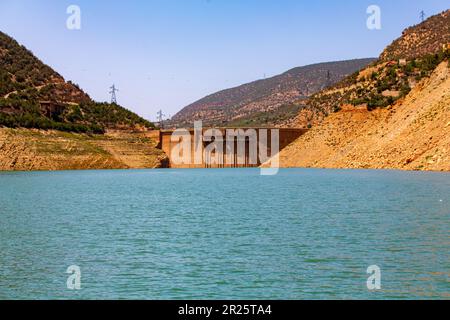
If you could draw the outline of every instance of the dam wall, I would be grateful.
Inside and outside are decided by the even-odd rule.
[[[280,151],[286,147],[308,131],[307,129],[275,128],[229,128],[207,129],[205,128],[200,131],[202,137],[211,135],[211,130],[218,134],[213,138],[205,139],[209,141],[201,140],[201,151],[199,151],[199,144],[195,138],[195,135],[200,133],[194,129],[186,130],[182,133],[171,130],[164,130],[160,131],[159,140],[159,145],[169,158],[169,168],[228,168],[251,167],[259,167],[262,163],[261,158],[255,159],[255,153],[266,152],[268,156],[272,155],[276,152],[275,148]],[[182,162],[174,160],[174,156],[178,158],[180,154],[190,160]],[[227,136],[230,130],[237,132],[244,133],[243,135]],[[185,143],[183,151],[179,154],[180,142],[183,138]],[[212,143],[220,148],[211,148]],[[265,150],[261,151],[261,145],[265,146]],[[278,144],[272,147],[272,143]]]

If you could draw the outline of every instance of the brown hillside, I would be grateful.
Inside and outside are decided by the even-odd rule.
[[[413,26],[405,30],[400,38],[396,40],[384,50],[380,57],[382,61],[394,60],[402,58],[409,59],[423,56],[431,53],[435,53],[441,50],[443,44],[450,44],[450,9],[437,15],[431,17],[419,25]]]
[[[445,51],[443,47],[450,42],[450,9],[440,14],[431,17],[419,25],[406,29],[401,37],[395,41],[381,54],[381,58],[360,72],[355,73],[331,87],[313,95],[295,117],[287,121],[282,125],[294,127],[308,127],[317,125],[329,115],[337,111],[342,107],[350,104],[354,106],[367,108],[371,110],[387,107],[402,99],[423,79],[429,77],[440,62],[447,60],[450,56],[450,49]]]
[[[350,168],[397,169],[420,170],[441,170],[450,171],[450,69],[447,61],[441,63],[430,78],[424,79],[403,99],[397,102],[394,106],[369,112],[367,108],[361,107],[346,106],[339,112],[332,114],[322,122],[281,152],[280,159],[282,167]]]
[[[322,63],[292,69],[280,75],[270,78],[253,82],[212,94],[186,107],[173,117],[172,126],[192,126],[195,120],[201,120],[207,125],[260,126],[266,124],[272,124],[284,119],[294,117],[300,107],[294,103],[340,81],[348,75],[365,67],[376,59],[357,59],[345,61]]]
[[[167,157],[162,151],[156,148],[158,141],[158,132],[139,133],[111,132],[104,135],[90,135],[69,133],[54,131],[46,131],[31,129],[12,129],[0,128],[0,171],[59,170],[100,169],[136,169],[153,168],[163,166]]]

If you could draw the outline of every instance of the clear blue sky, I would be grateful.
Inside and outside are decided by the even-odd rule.
[[[448,0],[344,0],[140,0],[0,0],[0,30],[14,37],[67,79],[76,82],[97,101],[109,101],[108,88],[114,82],[120,90],[118,97],[119,103],[149,119],[154,119],[160,107],[168,115],[173,115],[183,107],[208,94],[267,76],[275,75],[294,67],[319,62],[378,56],[382,49],[401,34],[404,28],[419,21],[419,13],[422,9],[429,15],[450,8]],[[382,10],[382,30],[372,32],[366,28],[366,8],[372,4],[378,4]],[[72,32],[66,28],[66,8],[72,4],[78,5],[82,12],[82,30]]]

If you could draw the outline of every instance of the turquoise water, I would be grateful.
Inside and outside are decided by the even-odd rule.
[[[448,299],[450,295],[450,174],[384,171],[306,170],[302,169],[282,170],[278,176],[259,176],[259,169],[230,169],[226,170],[178,170],[96,171],[24,173],[0,173],[0,299],[345,299],[396,299],[429,298]],[[368,291],[366,270],[371,264],[381,267],[382,290]],[[66,269],[73,264],[81,268],[81,290],[68,290]]]

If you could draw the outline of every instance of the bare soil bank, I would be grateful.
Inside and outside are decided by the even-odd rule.
[[[377,110],[370,112],[365,108],[358,108],[350,106],[345,107],[340,111],[331,115],[280,153],[281,167],[347,168],[390,169],[443,171],[450,171],[450,69],[445,61],[438,67],[430,78],[424,80],[416,87],[410,93],[407,97],[390,108]]]
[[[95,135],[77,134],[54,131],[47,131],[23,129],[14,129],[0,128],[0,170],[5,171],[57,170],[112,169],[140,169],[161,167],[166,159],[165,153],[156,148],[158,142],[158,132],[142,133],[110,132],[105,135]]]

